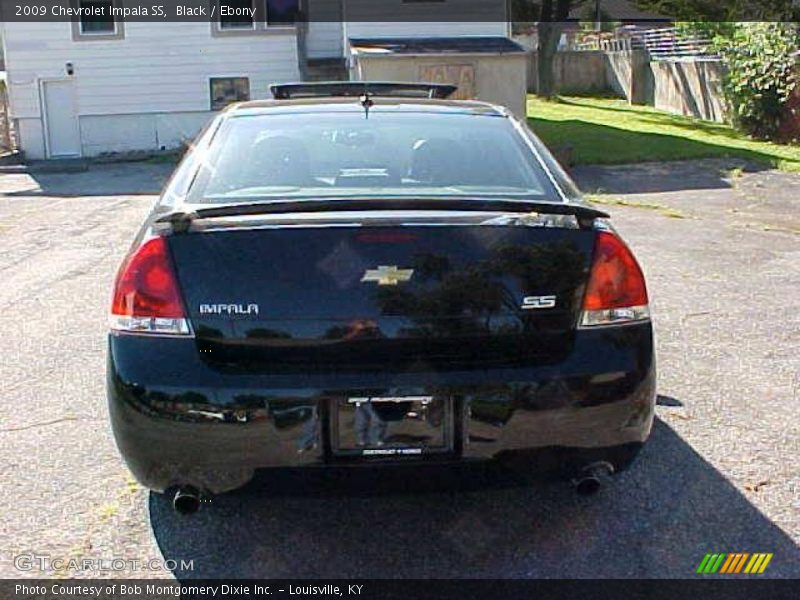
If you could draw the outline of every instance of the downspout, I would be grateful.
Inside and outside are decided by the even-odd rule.
[[[308,21],[307,17],[308,13],[304,8],[308,0],[301,0],[295,21],[295,26],[297,49],[298,63],[298,67],[300,74],[302,80],[307,80],[308,76],[308,54],[307,43]]]

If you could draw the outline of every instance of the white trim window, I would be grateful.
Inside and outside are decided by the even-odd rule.
[[[210,110],[217,111],[221,110],[231,103],[246,101],[250,100],[250,82],[248,77],[241,76],[239,77],[211,77],[209,81],[210,85]]]
[[[221,31],[242,30],[255,30],[257,21],[255,15],[255,0],[219,0],[218,4],[219,18],[219,27]]]
[[[217,16],[214,31],[223,34],[245,34],[255,32],[265,32],[271,29],[294,28],[300,8],[300,0],[217,0]]]
[[[266,23],[268,27],[273,26],[279,26],[289,27],[294,26],[300,9],[300,0],[265,0]]]
[[[118,23],[114,18],[112,11],[114,4],[114,0],[77,0],[78,7],[82,11],[79,17],[79,34],[82,36],[114,36],[118,34]]]

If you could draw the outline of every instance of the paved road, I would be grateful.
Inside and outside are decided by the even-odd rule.
[[[11,557],[31,551],[57,558],[158,558],[194,560],[194,569],[184,577],[367,576],[544,576],[683,577],[691,574],[705,552],[759,551],[776,553],[768,574],[800,577],[800,375],[800,177],[768,171],[725,177],[730,164],[708,162],[581,170],[577,175],[585,189],[604,192],[599,198],[641,258],[649,278],[658,333],[660,406],[652,440],[635,466],[595,498],[579,498],[563,483],[525,485],[504,474],[472,469],[450,473],[304,473],[285,471],[263,478],[241,492],[218,498],[195,518],[177,518],[163,497],[148,494],[132,481],[118,457],[108,430],[104,394],[105,317],[111,279],[132,235],[170,168],[146,163],[97,167],[83,174],[0,175],[0,502],[5,507],[0,534],[0,577],[18,576]],[[164,571],[144,571],[136,576],[165,577]]]

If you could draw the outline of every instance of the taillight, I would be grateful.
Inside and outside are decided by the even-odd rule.
[[[621,239],[609,232],[598,231],[595,243],[593,262],[584,298],[583,307],[580,323],[582,327],[622,323],[649,319],[648,299],[644,277],[635,257]]]
[[[116,277],[111,310],[110,326],[113,331],[175,335],[189,335],[190,331],[165,239],[161,237],[156,237],[146,242],[125,258]]]

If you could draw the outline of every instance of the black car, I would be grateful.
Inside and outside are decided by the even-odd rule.
[[[111,310],[108,361],[109,412],[119,449],[139,482],[156,491],[176,490],[176,509],[193,511],[201,494],[217,494],[244,485],[259,468],[496,460],[534,471],[554,471],[576,479],[582,492],[595,490],[599,476],[627,467],[649,435],[654,415],[655,369],[653,337],[644,278],[633,254],[597,209],[583,202],[574,184],[527,126],[502,108],[480,102],[447,100],[452,85],[347,83],[273,85],[274,100],[236,104],[212,119],[176,170],[118,271]]]

